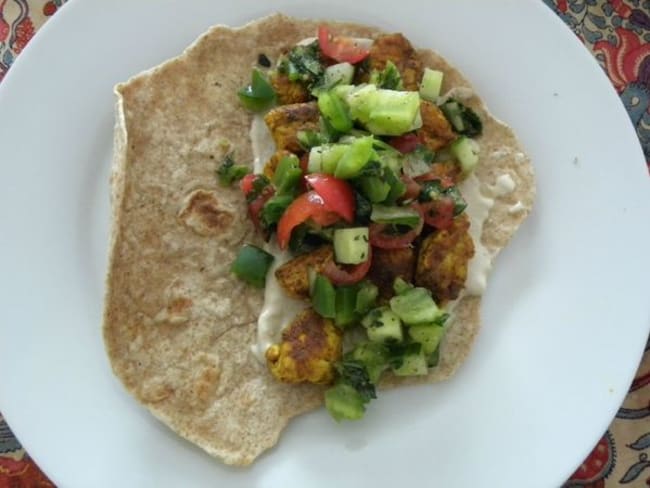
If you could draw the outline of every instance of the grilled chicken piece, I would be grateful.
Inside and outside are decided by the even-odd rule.
[[[332,382],[335,374],[334,363],[341,358],[342,350],[342,333],[331,321],[320,316],[310,307],[299,314],[293,322],[283,331],[281,344],[270,345],[265,354],[271,374],[282,382],[291,383],[299,383],[306,382],[318,384],[327,384]]]
[[[394,295],[393,286],[394,281],[398,276],[408,282],[412,282],[416,260],[415,250],[411,248],[388,250],[377,248],[373,248],[371,268],[368,277],[379,288],[379,297],[383,299],[387,299]]]
[[[423,99],[420,104],[420,112],[422,117],[423,125],[416,133],[430,150],[436,151],[448,145],[457,137],[453,131],[451,125],[442,112],[436,105]]]
[[[291,81],[286,74],[275,71],[270,76],[270,82],[277,96],[278,102],[281,105],[307,102],[310,98],[310,94],[308,89],[303,84],[298,81]]]
[[[263,169],[263,173],[267,178],[272,179],[279,164],[282,159],[289,156],[293,156],[291,152],[284,150],[279,150],[267,161]]]
[[[280,285],[289,296],[299,299],[309,299],[310,295],[309,290],[309,269],[312,268],[315,272],[320,272],[329,261],[333,261],[334,255],[332,246],[324,246],[313,251],[297,257],[281,265],[275,272],[275,276]]]
[[[417,91],[423,74],[423,65],[416,50],[412,46],[408,40],[401,34],[397,33],[380,36],[373,42],[368,59],[368,71],[362,81],[367,81],[367,76],[372,70],[376,70],[380,71],[384,69],[388,61],[392,61],[396,66],[401,74],[404,90],[413,91]]]
[[[299,103],[279,106],[272,109],[267,113],[264,119],[271,133],[278,150],[286,150],[298,154],[305,152],[298,142],[297,135],[300,130],[319,130],[319,110],[315,101],[309,103]]]
[[[469,260],[474,256],[474,244],[468,231],[470,223],[465,213],[453,219],[452,226],[446,230],[435,231],[423,240],[420,247],[415,274],[415,284],[430,289],[437,304],[441,306],[447,302],[456,299],[464,286],[467,276]]]

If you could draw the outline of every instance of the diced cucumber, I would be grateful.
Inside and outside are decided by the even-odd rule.
[[[318,90],[328,90],[336,86],[342,85],[349,86],[354,76],[354,65],[344,62],[328,66],[323,75],[322,83],[318,88]]]
[[[352,120],[349,115],[348,110],[344,102],[336,95],[330,91],[321,92],[318,97],[318,106],[320,111],[323,116],[336,131],[343,132],[349,131],[352,127]]]
[[[380,307],[370,311],[362,320],[362,325],[366,328],[369,339],[373,342],[384,343],[388,341],[401,342],[403,339],[403,332],[400,318],[387,307]]]
[[[375,204],[371,214],[371,220],[376,223],[385,224],[403,225],[413,228],[417,227],[420,223],[420,214],[414,209],[410,207],[390,206]]]
[[[414,288],[414,286],[406,281],[402,278],[398,276],[394,281],[393,285],[393,289],[396,295],[400,295],[404,294],[410,290]]]
[[[351,353],[352,359],[359,361],[364,365],[368,374],[370,380],[373,384],[378,382],[383,371],[387,369],[388,353],[386,347],[382,344],[374,342],[364,342],[357,345]]]
[[[325,405],[330,414],[337,422],[341,420],[357,420],[363,417],[365,410],[365,403],[363,398],[355,388],[345,383],[339,383],[325,391]]]
[[[454,100],[449,100],[440,107],[442,111],[457,132],[460,132],[464,131],[465,127],[462,116],[462,108],[459,103]]]
[[[450,152],[458,161],[461,167],[463,174],[467,174],[475,169],[479,161],[479,145],[473,140],[464,136],[461,136],[453,142],[450,147]]]
[[[369,113],[368,120],[365,125],[373,133],[379,135],[401,135],[417,127],[417,118],[419,114],[420,98],[417,92],[410,92],[387,90],[378,90],[374,98],[374,103]],[[421,118],[419,125],[421,127]]]
[[[348,179],[358,176],[361,171],[369,161],[372,153],[373,136],[357,138],[351,145],[342,145],[347,149],[338,161],[334,173],[337,178]],[[323,168],[327,173],[327,169],[324,164]]]
[[[408,332],[412,339],[421,344],[423,352],[427,356],[431,355],[438,347],[446,329],[444,327],[432,324],[425,324],[423,325],[417,325],[409,327]]]
[[[359,314],[366,314],[370,308],[374,307],[378,294],[378,287],[373,283],[367,280],[362,282],[359,288],[356,299],[355,312]]]
[[[426,100],[433,102],[439,97],[444,75],[442,71],[434,70],[426,67],[425,69],[419,90],[421,97]]]
[[[407,131],[408,132],[410,132],[421,128],[423,124],[423,120],[419,108],[418,109],[416,115],[411,125]]]
[[[427,360],[427,364],[429,368],[431,368],[437,366],[439,361],[439,355],[440,349],[438,346],[432,353],[428,355]]]
[[[369,131],[378,135],[400,135],[414,128],[420,127],[422,123],[419,111],[420,99],[418,92],[412,92],[382,89],[377,89],[376,85],[369,84],[350,90],[345,98],[350,108],[350,114],[352,118],[364,124]]]
[[[424,288],[416,287],[390,299],[390,309],[403,321],[408,325],[414,325],[434,322],[443,312],[438,308],[429,291]]]
[[[345,154],[348,149],[348,146],[340,144],[329,144],[325,145],[313,147],[310,151],[308,162],[308,173],[319,173],[323,172],[329,174],[333,174],[341,157]]]
[[[344,264],[357,264],[367,261],[369,254],[369,231],[368,227],[357,227],[353,228],[336,229],[334,232],[333,242],[336,262]]]
[[[393,373],[398,376],[415,376],[426,375],[428,372],[427,359],[421,347],[416,349],[418,350],[404,354],[401,366],[393,369]]]
[[[333,93],[340,98],[345,101],[350,93],[355,89],[355,85],[345,84],[346,85],[341,84],[336,86],[332,89]]]
[[[369,84],[371,85],[361,85],[350,90],[345,98],[350,110],[350,114],[353,119],[358,120],[364,124],[368,121],[371,109],[376,105],[376,98],[378,89],[375,85]]]
[[[357,179],[362,193],[370,202],[375,203],[383,202],[388,195],[391,189],[390,185],[377,176],[368,176]]]

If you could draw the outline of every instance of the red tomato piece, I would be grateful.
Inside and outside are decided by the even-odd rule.
[[[344,265],[338,264],[333,261],[328,261],[323,270],[323,274],[335,285],[351,285],[357,283],[363,279],[369,271],[371,264],[372,252],[372,248],[369,247],[368,259],[366,261],[356,265]]]
[[[248,205],[248,213],[249,217],[253,223],[257,231],[266,234],[261,224],[260,215],[262,209],[266,203],[275,193],[275,191],[273,187],[269,185],[263,189],[259,196],[252,201]]]
[[[420,185],[413,179],[404,173],[401,177],[402,181],[406,186],[405,194],[400,198],[403,200],[412,200],[418,197],[420,193],[421,189]]]
[[[281,217],[277,227],[277,238],[280,249],[286,249],[290,240],[292,230],[299,225],[309,219],[311,219],[318,224],[324,226],[331,225],[339,219],[339,216],[328,210],[324,203],[323,199],[319,194],[314,191],[310,191],[301,195],[292,202]]]
[[[352,38],[343,36],[332,36],[327,25],[321,25],[318,29],[318,38],[320,47],[323,54],[327,57],[335,60],[339,62],[347,62],[353,64],[360,62],[369,55],[370,50],[361,46]]]
[[[442,198],[442,199],[421,203],[420,206],[426,224],[436,229],[441,230],[448,229],[452,224],[454,216],[454,201],[450,198]]]
[[[354,193],[349,183],[343,180],[330,175],[313,173],[315,174],[309,174],[304,177],[307,182],[322,199],[327,209],[339,215],[346,221],[351,223],[354,221],[355,209],[355,200]]]
[[[420,213],[420,222],[417,227],[403,234],[394,235],[385,233],[385,229],[389,227],[389,224],[385,224],[371,223],[369,227],[369,238],[371,245],[383,249],[398,249],[408,247],[418,236],[422,231],[424,223],[424,217],[421,209],[419,205],[414,203],[410,206]]]
[[[257,179],[259,175],[249,173],[244,176],[240,182],[240,188],[244,194],[244,195],[248,195],[253,189],[253,185],[255,180]]]
[[[403,154],[409,153],[414,151],[422,142],[420,138],[417,134],[413,133],[408,133],[403,135],[391,138],[388,142],[389,144]]]

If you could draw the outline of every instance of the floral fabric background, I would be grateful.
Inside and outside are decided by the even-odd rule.
[[[591,51],[608,75],[626,108],[640,140],[646,159],[650,168],[650,0],[540,0],[547,4],[575,33]],[[645,356],[625,401],[612,424],[588,457],[565,484],[564,488],[650,487],[650,340],[646,346]],[[41,25],[64,5],[66,0],[0,0],[0,83],[17,57]],[[21,446],[0,414],[0,488],[39,488],[54,487]]]

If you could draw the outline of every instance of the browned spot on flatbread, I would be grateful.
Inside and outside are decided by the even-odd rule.
[[[195,190],[189,197],[184,207],[179,213],[179,217],[185,225],[200,235],[207,236],[217,235],[222,232],[233,223],[234,217],[231,211],[221,206],[217,197],[216,192],[204,190]]]

